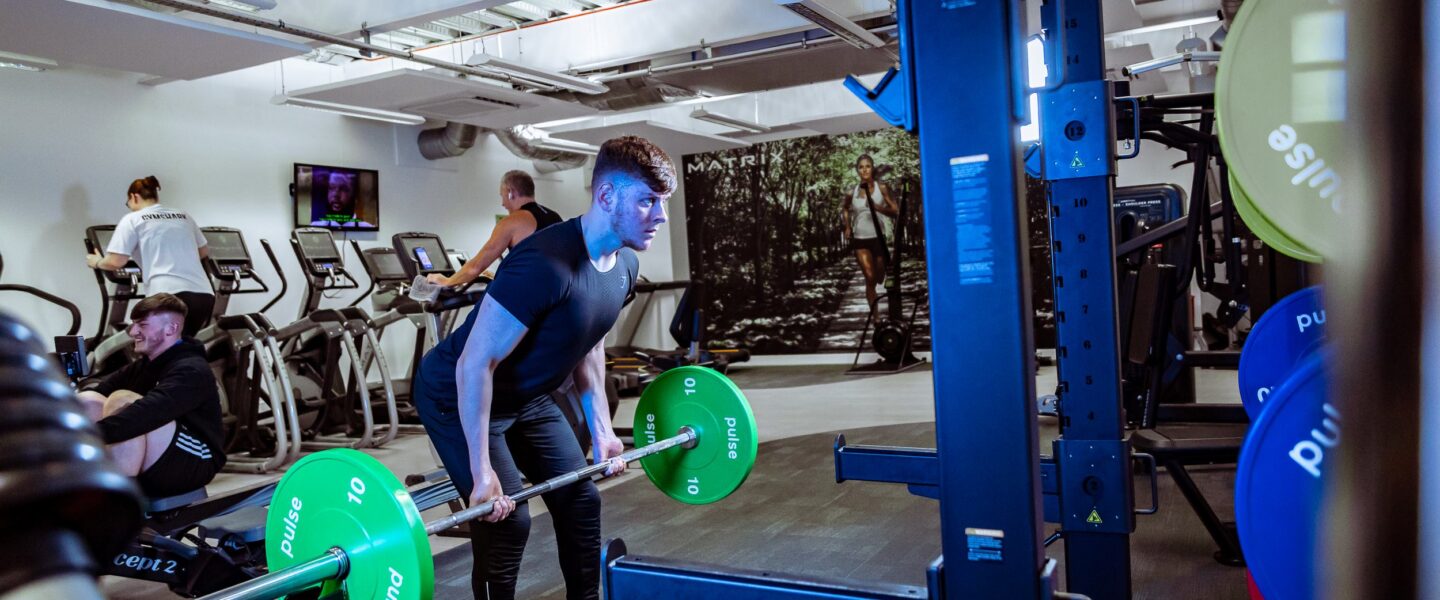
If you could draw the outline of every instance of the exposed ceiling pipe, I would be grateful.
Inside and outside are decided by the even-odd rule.
[[[767,48],[735,54],[625,72],[599,76],[592,78],[597,82],[606,83],[639,77],[655,75],[677,71],[688,70],[714,66],[731,62],[770,56],[832,44],[843,40],[833,35],[826,38],[789,43]],[[890,24],[867,30],[875,34],[886,33],[896,29],[898,25]]]
[[[421,131],[416,139],[421,155],[428,160],[435,160],[461,156],[477,142],[480,127],[474,125],[455,122],[448,122],[445,126]]]
[[[699,98],[701,94],[693,90],[665,83],[652,76],[661,74],[715,66],[732,62],[775,56],[833,44],[842,40],[833,36],[817,40],[789,43],[767,48],[724,56],[600,76],[591,79],[609,86],[610,92],[598,95],[580,94],[567,91],[545,94],[551,97],[584,104],[593,108],[608,111],[620,111]],[[897,25],[891,24],[870,29],[871,33],[881,34],[895,30]]]
[[[652,78],[645,77],[618,81],[608,86],[611,91],[598,95],[593,95],[570,92],[563,92],[546,95],[560,99],[580,103],[600,110],[617,111],[659,104],[670,103],[700,97],[699,93],[689,89],[664,83]]]
[[[468,75],[500,80],[532,89],[555,92],[556,88],[541,85],[490,70],[435,59],[413,53],[348,39],[318,31],[292,25],[283,22],[216,8],[212,5],[190,0],[145,0],[150,3],[195,13],[249,26],[256,27],[322,42],[356,49]]]
[[[543,174],[580,167],[587,161],[588,155],[572,152],[539,148],[533,142],[543,136],[538,130],[530,126],[521,126],[502,130],[490,130],[507,149],[518,157],[531,159],[537,171]]]

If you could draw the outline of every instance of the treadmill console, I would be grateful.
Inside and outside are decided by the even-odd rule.
[[[334,275],[344,271],[343,261],[330,230],[318,228],[299,228],[294,231],[292,240],[303,267],[308,274],[317,276]]]
[[[115,225],[98,225],[87,228],[86,233],[87,250],[105,254],[115,231]],[[122,284],[139,283],[143,281],[141,270],[139,266],[132,258],[121,269],[114,271],[102,271],[103,275],[112,282]]]
[[[400,258],[393,248],[378,247],[363,250],[361,256],[367,271],[371,278],[378,283],[408,283],[411,279],[407,274]]]
[[[443,243],[438,235],[424,232],[406,232],[392,235],[392,244],[407,275],[407,279],[432,274],[451,275],[455,270]]]
[[[209,254],[206,263],[207,268],[217,277],[237,278],[253,269],[252,260],[242,235],[238,229],[222,227],[206,227],[201,229],[206,239]]]

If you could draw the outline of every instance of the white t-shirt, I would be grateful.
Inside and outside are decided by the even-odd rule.
[[[863,188],[858,185],[854,188],[850,199],[851,205],[851,238],[856,239],[872,239],[878,237],[875,226],[877,220],[888,233],[890,229],[889,217],[876,210],[872,219],[870,203],[874,202],[875,206],[882,206],[884,201],[877,182],[872,182],[871,194],[868,199]]]
[[[205,237],[193,219],[185,213],[156,204],[123,216],[105,252],[128,255],[140,265],[147,294],[189,292],[214,294],[199,258],[198,249],[207,245]]]

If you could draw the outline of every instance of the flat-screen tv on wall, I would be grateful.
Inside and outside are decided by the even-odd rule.
[[[379,231],[378,171],[374,170],[295,163],[293,185],[297,226],[312,226],[344,231]]]

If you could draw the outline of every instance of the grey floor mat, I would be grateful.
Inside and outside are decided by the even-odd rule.
[[[604,491],[604,537],[623,537],[632,553],[722,565],[806,575],[923,585],[926,565],[940,552],[937,503],[907,494],[902,486],[859,482],[835,484],[832,458],[833,434],[817,434],[763,443],[754,472],[739,492],[716,504],[694,507],[671,501],[643,480],[632,480]],[[1215,549],[1202,526],[1167,476],[1160,474],[1161,511],[1155,516],[1141,517],[1131,543],[1134,598],[1205,599],[1247,598],[1244,570],[1222,566],[1210,558]],[[564,598],[564,586],[556,558],[552,526],[548,514],[535,518],[517,592],[519,598]],[[930,422],[845,431],[848,443],[934,447],[934,426]],[[437,556],[437,599],[469,598],[470,549],[463,545]],[[1191,472],[1222,517],[1232,514],[1233,469],[1213,468]],[[1042,422],[1042,440],[1055,436],[1052,418]],[[1048,554],[1064,561],[1063,541],[1050,546]],[[1143,504],[1148,481],[1136,480]]]

